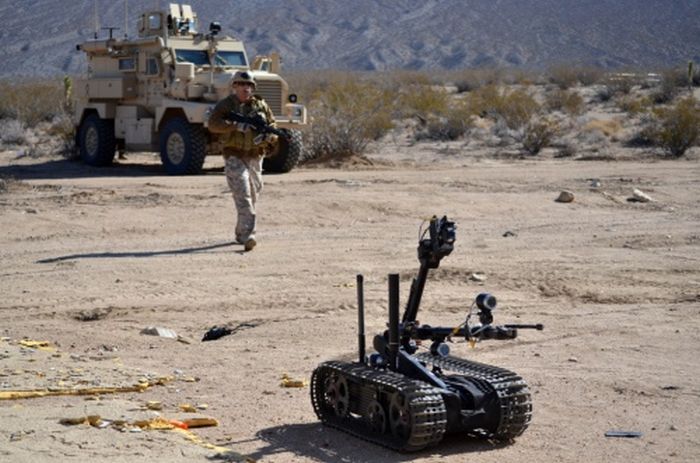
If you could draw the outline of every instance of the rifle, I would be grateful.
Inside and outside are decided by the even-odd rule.
[[[252,116],[246,116],[237,112],[233,111],[227,116],[227,120],[238,123],[243,123],[252,126],[254,130],[260,134],[265,134],[269,133],[288,139],[289,135],[287,131],[280,129],[278,129],[268,124],[261,114],[256,114]]]

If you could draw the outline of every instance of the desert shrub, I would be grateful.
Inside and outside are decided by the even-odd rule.
[[[503,118],[507,126],[511,129],[517,130],[529,122],[532,116],[540,110],[540,106],[531,95],[522,90],[515,90],[503,95],[498,110],[498,115]]]
[[[532,96],[523,90],[519,89],[513,90],[509,92],[499,90],[495,85],[489,85],[470,93],[467,102],[472,113],[484,117],[488,117],[494,120],[502,119],[507,128],[511,130],[517,130],[527,124],[532,116],[541,110],[540,106]]]
[[[399,115],[401,117],[418,117],[419,119],[426,120],[434,115],[441,116],[446,114],[449,108],[449,95],[445,90],[425,85],[411,85],[402,89],[397,102]]]
[[[631,73],[616,73],[608,76],[605,80],[604,86],[607,94],[611,97],[621,95],[628,95],[638,80],[635,75]],[[601,101],[607,101],[606,99]]]
[[[656,131],[656,138],[658,145],[662,147],[666,153],[674,157],[681,157],[692,146],[697,142],[700,136],[700,107],[697,100],[692,97],[688,97],[679,101],[676,105],[671,108],[660,110],[658,112],[658,127]]]
[[[64,82],[58,81],[5,81],[0,82],[0,119],[14,119],[18,120],[27,127],[34,127],[38,122],[49,121],[66,110],[66,103]]]
[[[618,119],[592,119],[583,126],[582,132],[589,133],[598,133],[607,138],[616,138],[622,130],[622,125]]]
[[[636,115],[644,112],[650,109],[652,104],[649,98],[645,97],[635,97],[628,95],[620,98],[617,102],[618,107],[623,111],[628,113],[631,115]]]
[[[3,144],[20,145],[27,142],[27,130],[22,122],[16,119],[0,119],[0,140]]]
[[[525,125],[523,129],[523,135],[522,142],[524,150],[531,155],[535,155],[539,153],[542,148],[549,146],[559,130],[556,122],[546,119],[541,119],[539,120],[532,120]]]
[[[434,114],[425,120],[421,121],[421,125],[416,131],[415,136],[416,140],[438,140],[443,141],[460,139],[472,126],[472,114],[471,109],[465,101],[460,101],[441,114]]]
[[[555,90],[546,94],[546,105],[548,109],[562,111],[570,115],[575,116],[582,114],[585,108],[585,104],[583,98],[575,91],[569,90],[555,89]]]
[[[458,92],[460,93],[472,91],[488,85],[496,85],[502,82],[503,79],[502,72],[497,69],[487,68],[483,68],[479,69],[467,69],[458,71],[453,79]]]
[[[565,90],[575,86],[578,84],[578,76],[574,67],[562,65],[558,65],[549,69],[548,74],[550,82],[558,86],[560,89]]]
[[[600,81],[603,76],[603,71],[598,68],[592,67],[574,66],[558,65],[551,67],[548,71],[549,82],[557,85],[560,89],[565,90],[580,84],[584,86],[590,86]]]
[[[310,111],[315,117],[310,133],[307,156],[308,159],[323,158],[341,158],[363,153],[370,141],[378,139],[393,127],[391,116],[393,102],[396,98],[395,94],[370,83],[357,80],[344,80],[336,82],[331,82],[316,91],[309,105]]]
[[[59,138],[61,142],[61,154],[67,157],[72,157],[77,154],[76,152],[75,141],[76,129],[70,116],[64,113],[54,118],[51,122],[47,132],[48,134]]]

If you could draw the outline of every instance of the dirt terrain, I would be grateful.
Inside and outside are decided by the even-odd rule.
[[[208,159],[204,176],[164,177],[156,157],[147,154],[131,155],[111,168],[95,169],[55,157],[17,159],[11,151],[0,154],[0,295],[0,392],[23,390],[67,391],[78,388],[123,387],[122,392],[0,400],[0,462],[125,462],[220,461],[315,462],[434,462],[579,461],[692,462],[700,457],[700,167],[697,156],[675,161],[581,161],[548,157],[495,159],[464,151],[393,144],[374,150],[371,165],[360,164],[342,169],[302,168],[285,175],[268,175],[259,208],[259,246],[249,254],[233,241],[233,206],[218,159]],[[354,359],[357,339],[355,274],[365,275],[367,332],[372,335],[385,329],[388,273],[401,273],[403,303],[417,267],[416,248],[420,223],[434,214],[446,215],[458,223],[456,249],[430,277],[418,319],[431,325],[461,323],[475,295],[488,290],[499,299],[496,323],[544,323],[545,331],[522,331],[516,341],[452,345],[453,354],[513,369],[530,384],[535,410],[530,428],[513,444],[503,445],[456,436],[421,453],[402,455],[320,426],[311,407],[308,388],[281,388],[281,375],[308,380],[317,363],[334,358]],[[114,422],[210,416],[219,426],[193,429],[193,435],[169,430],[118,429]],[[199,341],[213,325],[228,325],[235,332],[214,342]],[[99,415],[105,427],[61,424],[61,419]],[[140,333],[147,327],[170,328],[181,340]],[[608,430],[641,431],[639,438],[605,438]],[[653,202],[628,202],[635,187],[652,197]],[[576,196],[571,204],[554,201],[565,188]],[[41,349],[20,340],[49,341]],[[183,411],[181,404],[193,405],[195,412]],[[127,389],[140,382],[143,392]]]

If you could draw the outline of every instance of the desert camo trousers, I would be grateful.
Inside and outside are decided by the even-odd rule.
[[[256,221],[255,204],[260,195],[263,186],[262,173],[262,158],[240,159],[234,156],[226,158],[225,167],[225,173],[229,187],[232,193],[237,213],[237,222],[235,230],[236,238],[239,242],[244,243],[249,239],[254,238],[256,229]]]

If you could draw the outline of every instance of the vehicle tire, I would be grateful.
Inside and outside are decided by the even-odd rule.
[[[283,129],[289,134],[289,138],[279,137],[278,146],[276,153],[264,159],[263,164],[264,171],[272,173],[286,173],[292,170],[298,163],[301,158],[303,150],[302,133],[297,130],[289,130]]]
[[[100,118],[97,113],[91,113],[85,117],[79,128],[78,141],[78,149],[79,155],[83,162],[89,165],[96,166],[106,166],[111,164],[114,158],[116,148],[116,144],[113,120],[105,119]]]
[[[170,175],[181,175],[196,174],[201,171],[206,156],[207,140],[206,133],[201,125],[191,124],[183,117],[176,117],[167,121],[161,131],[159,140],[161,160],[166,172]]]

